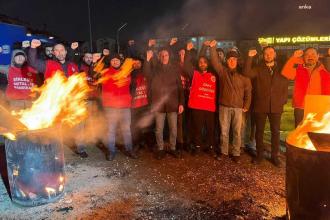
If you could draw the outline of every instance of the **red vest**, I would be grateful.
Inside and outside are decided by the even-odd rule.
[[[83,63],[80,67],[79,73],[80,72],[85,72],[87,78],[87,82],[89,86],[89,87],[91,90],[88,95],[89,98],[95,98],[99,96],[98,91],[98,87],[95,85],[93,84],[96,82],[95,78],[92,77],[90,73],[90,69],[91,69],[90,67],[84,64]]]
[[[9,67],[8,78],[8,84],[6,92],[6,94],[9,99],[16,100],[26,100],[31,99],[30,95],[31,93],[31,89],[36,83],[36,74],[37,72],[32,68],[28,66],[24,66],[21,68],[11,66]]]
[[[121,108],[130,108],[131,106],[131,102],[132,98],[130,92],[130,88],[131,76],[129,76],[126,80],[124,85],[118,85],[117,86],[116,81],[114,81],[111,77],[120,71],[115,69],[111,67],[110,67],[107,72],[104,73],[104,77],[110,77],[110,78],[104,82],[103,81],[102,88],[102,99],[103,105],[106,107]]]
[[[293,97],[293,106],[296,108],[304,108],[304,99],[307,94],[309,86],[310,86],[311,77],[307,69],[302,65],[298,65],[297,69],[296,70],[296,75],[294,88]],[[321,94],[312,94],[315,95],[330,95],[330,73],[325,70],[325,68],[320,68],[319,72],[312,73],[315,74],[319,74],[320,82],[319,93]]]
[[[214,75],[210,73],[201,73],[197,71],[194,71],[191,87],[189,100],[188,105],[189,107],[193,109],[204,110],[208,111],[215,112],[216,108],[216,79]]]
[[[71,62],[70,61],[67,65],[67,71],[66,71],[62,69],[62,65],[58,62],[53,60],[47,60],[46,63],[46,69],[44,75],[45,79],[47,79],[53,76],[54,73],[58,70],[59,70],[65,73],[66,76],[68,77],[78,72],[78,68],[77,65]]]
[[[138,108],[144,106],[148,104],[147,89],[147,81],[145,77],[141,74],[138,74],[136,78],[136,83],[135,81],[136,87],[133,95],[132,102],[132,108]]]

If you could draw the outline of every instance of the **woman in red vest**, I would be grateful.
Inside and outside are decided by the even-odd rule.
[[[187,44],[187,52],[185,56],[184,65],[184,72],[191,76],[192,80],[188,106],[191,110],[192,128],[192,139],[194,146],[194,151],[200,151],[201,148],[206,151],[207,151],[215,147],[215,136],[214,132],[215,124],[216,98],[216,79],[215,75],[208,71],[209,63],[206,57],[200,56],[198,60],[198,65],[197,69],[194,69],[191,58],[190,52],[194,45],[191,42]],[[205,135],[206,142],[203,142],[203,130],[204,126],[206,129],[206,137]]]

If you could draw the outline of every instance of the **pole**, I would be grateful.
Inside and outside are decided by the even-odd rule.
[[[90,0],[87,0],[88,4],[88,11],[89,27],[89,34],[90,48],[91,52],[90,50],[91,53],[93,51],[93,47],[92,42],[93,41],[92,36],[92,28],[91,19],[90,4]]]
[[[117,40],[116,38],[117,42],[117,52],[119,55],[120,50],[119,35],[119,33],[121,30],[122,29],[126,26],[127,26],[127,23],[124,23],[122,26],[117,29]]]

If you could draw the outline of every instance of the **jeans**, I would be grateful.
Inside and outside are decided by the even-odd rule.
[[[126,151],[131,151],[132,149],[131,125],[131,112],[130,108],[115,108],[105,107],[105,114],[107,121],[108,125],[107,138],[108,149],[111,153],[115,153],[116,152],[115,143],[116,132],[118,127],[119,127],[123,138]]]
[[[167,116],[168,126],[169,124],[170,141],[169,139],[170,144],[170,148],[171,150],[175,150],[176,148],[177,128],[177,112],[173,112],[165,113],[156,112],[155,115],[156,127],[155,131],[156,141],[158,146],[158,150],[164,150],[163,130],[164,130],[165,117]]]
[[[240,156],[241,138],[242,115],[242,109],[240,108],[235,108],[223,106],[221,105],[219,108],[219,118],[221,131],[220,132],[220,137],[221,153],[225,155],[229,155],[229,136],[230,126],[232,129],[233,135],[232,152],[231,152],[233,156]]]

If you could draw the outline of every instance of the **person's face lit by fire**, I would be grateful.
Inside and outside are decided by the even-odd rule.
[[[113,68],[118,69],[120,67],[121,63],[120,59],[116,58],[112,58],[114,59],[111,59],[110,63]]]
[[[316,49],[312,48],[308,49],[304,52],[303,58],[306,66],[315,66],[318,61],[319,57],[319,55]]]
[[[23,65],[25,63],[26,59],[24,55],[18,55],[14,57],[14,60],[15,64],[19,65]]]
[[[45,53],[47,57],[52,58],[53,55],[52,50],[53,52],[53,47],[46,47],[45,49]]]
[[[225,55],[223,51],[219,50],[218,53],[219,58],[222,63],[225,59]]]
[[[200,71],[203,72],[207,71],[208,66],[208,62],[206,58],[205,57],[201,57],[200,59],[199,57],[198,66]]]
[[[165,65],[169,63],[169,52],[165,50],[161,50],[163,51],[160,51],[159,58],[161,63]]]
[[[93,55],[90,53],[85,53],[83,59],[84,63],[88,65],[88,66],[92,64],[93,60]]]
[[[263,53],[263,56],[266,63],[271,63],[275,60],[276,56],[276,52],[275,52],[274,48],[268,47],[270,48],[266,48]]]
[[[183,63],[184,62],[185,50],[183,49],[182,48],[179,52],[179,54],[180,62]]]
[[[65,62],[67,51],[64,46],[65,45],[60,44],[56,44],[58,45],[55,45],[53,49],[53,53],[57,60],[61,62]]]
[[[237,65],[237,63],[238,59],[235,57],[231,57],[227,59],[227,62],[226,60],[229,69],[236,69]]]
[[[141,69],[142,68],[142,64],[140,60],[134,60],[133,67],[133,69]]]
[[[92,61],[93,63],[97,63],[97,61],[99,61],[101,57],[101,53],[93,53],[92,56]]]

